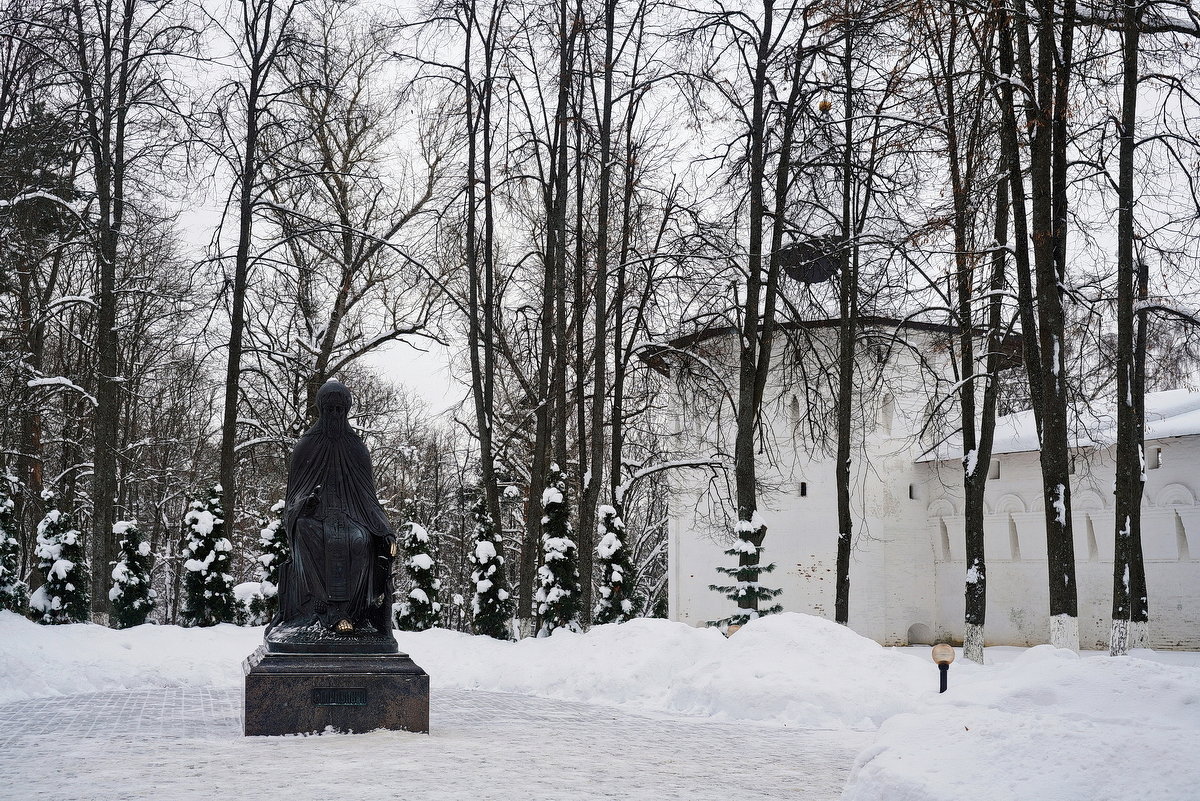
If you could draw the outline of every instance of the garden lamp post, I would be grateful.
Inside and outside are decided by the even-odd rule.
[[[954,649],[951,646],[944,643],[939,643],[933,647],[931,656],[934,662],[938,665],[940,674],[940,686],[939,693],[943,693],[947,690],[948,672],[950,664],[954,661],[955,655]]]

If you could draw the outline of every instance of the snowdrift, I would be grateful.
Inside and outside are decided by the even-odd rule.
[[[893,714],[913,709],[931,685],[936,691],[936,667],[911,655],[884,647],[828,620],[790,612],[753,621],[728,640],[715,629],[698,629],[684,624],[650,619],[595,627],[583,635],[560,630],[547,639],[505,643],[442,630],[397,634],[401,646],[430,673],[433,686],[482,689],[617,705],[634,710],[654,710],[801,727],[873,729]]]
[[[194,686],[233,686],[241,683],[241,662],[261,641],[263,628],[245,628],[224,624],[209,628],[144,625],[120,631],[89,624],[46,626],[35,624],[10,612],[0,611],[0,703],[39,697],[128,689]]]
[[[901,714],[883,723],[874,745],[859,755],[842,801],[957,801],[970,796],[996,801],[1093,801],[1146,798],[1158,801],[1195,801],[1200,783],[1200,669],[1164,664],[1133,656],[1113,658],[1105,656],[1081,657],[1073,652],[1045,645],[1032,648],[1004,665],[981,667],[955,662],[947,694],[925,698],[926,707],[916,714]]]
[[[560,631],[550,638],[509,643],[442,630],[397,634],[400,646],[431,674],[433,689],[480,689],[619,706],[642,713],[667,712],[812,729],[878,729],[874,744],[859,755],[842,801],[960,801],[965,795],[1000,801],[1152,798],[1156,801],[1193,800],[1200,785],[1200,661],[1189,653],[1177,664],[1148,652],[1128,657],[1087,656],[1046,646],[1006,653],[998,664],[954,663],[947,694],[937,694],[937,668],[920,649],[886,649],[826,620],[794,613],[756,620],[728,640],[716,631],[654,619],[596,627],[584,635]],[[241,662],[261,641],[263,629],[224,625],[201,630],[149,625],[119,632],[90,624],[42,627],[10,613],[0,613],[0,703],[44,696],[124,689],[182,686],[241,687]]]
[[[874,729],[891,715],[912,710],[937,679],[932,664],[903,652],[885,648],[825,619],[786,613],[754,621],[728,640],[718,632],[661,620],[639,619],[626,624],[599,626],[582,635],[560,630],[551,638],[510,643],[443,630],[397,634],[402,649],[429,672],[434,692],[439,688],[482,689],[621,706],[636,711],[663,711],[801,727]],[[240,687],[242,661],[261,641],[263,629],[223,625],[201,630],[149,625],[122,631],[84,624],[54,627],[39,626],[10,613],[0,613],[0,703],[34,697],[150,687],[201,686]]]

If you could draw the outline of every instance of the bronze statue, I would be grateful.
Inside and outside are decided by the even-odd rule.
[[[291,556],[280,568],[278,612],[265,635],[269,651],[396,651],[392,634],[391,587],[392,562],[396,553],[396,538],[377,497],[369,454],[360,437],[350,428],[347,417],[353,400],[344,384],[330,379],[317,393],[318,420],[297,442],[290,461],[283,519]]]

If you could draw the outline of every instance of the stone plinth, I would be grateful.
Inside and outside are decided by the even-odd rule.
[[[328,728],[341,732],[365,732],[377,729],[402,730],[427,733],[429,729],[429,676],[403,653],[348,654],[312,653],[275,653],[261,647],[243,662],[245,677],[244,734],[249,735],[277,735],[322,732]]]

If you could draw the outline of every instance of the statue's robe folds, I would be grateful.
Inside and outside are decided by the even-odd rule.
[[[391,528],[377,498],[369,456],[364,444],[343,420],[319,421],[298,442],[291,456],[283,519],[290,548],[290,559],[280,567],[279,612],[272,626],[303,627],[318,621],[328,629],[347,619],[359,630],[368,623],[383,634],[391,630],[390,590],[389,585]]]

